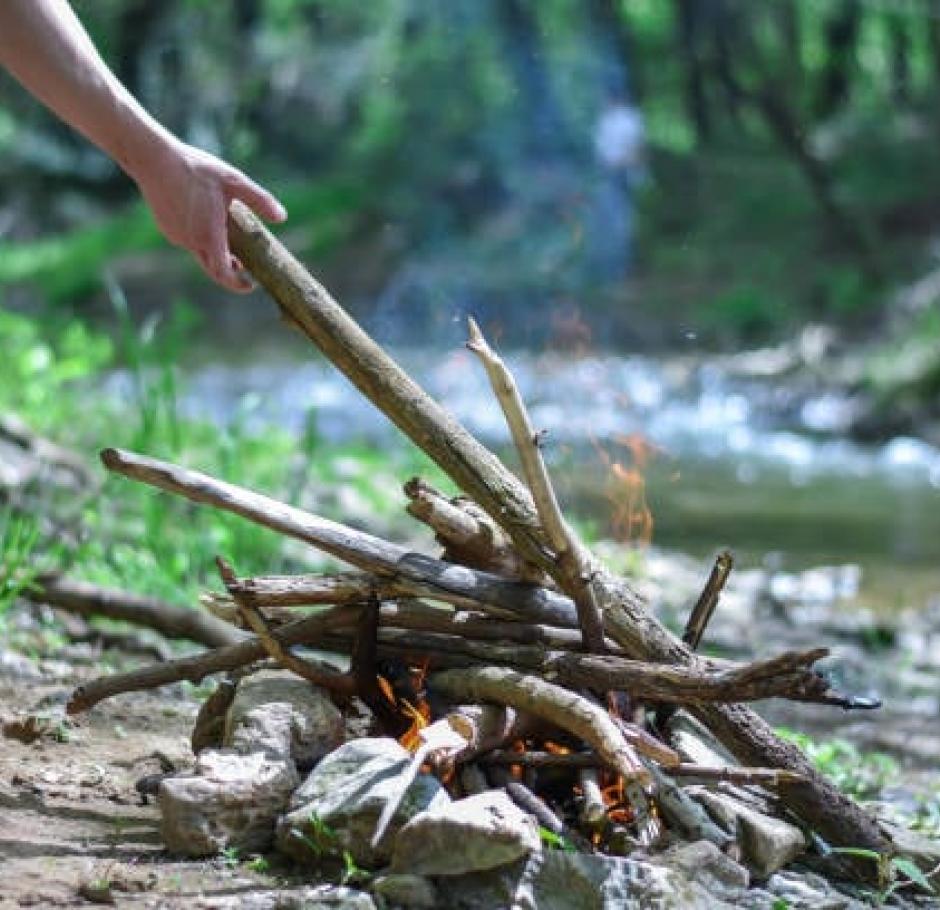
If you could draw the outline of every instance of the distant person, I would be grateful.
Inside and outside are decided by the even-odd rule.
[[[26,89],[118,163],[135,182],[167,239],[193,254],[207,274],[220,285],[234,292],[250,291],[252,284],[228,246],[226,212],[232,199],[240,199],[261,216],[277,223],[286,219],[286,210],[272,195],[235,168],[205,152],[184,143],[155,121],[136,101],[103,62],[67,0],[0,0],[0,62]]]
[[[645,177],[645,130],[642,115],[620,92],[609,92],[606,103],[596,122],[593,139],[595,157],[599,170],[594,206],[589,255],[595,279],[609,283],[621,281],[627,276],[632,261],[633,187]]]

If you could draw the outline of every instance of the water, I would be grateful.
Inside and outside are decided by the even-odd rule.
[[[840,435],[852,407],[852,401],[830,391],[809,394],[796,383],[735,379],[717,361],[608,355],[579,357],[506,353],[537,427],[548,430],[546,449],[560,493],[572,509],[607,534],[619,505],[642,491],[653,512],[655,543],[703,555],[728,545],[747,563],[770,558],[790,568],[833,562],[863,564],[869,602],[889,609],[920,604],[940,587],[940,450],[914,438],[897,438],[880,445],[862,446]],[[400,434],[328,363],[293,347],[254,351],[248,364],[204,363],[190,370],[183,410],[224,423],[238,412],[245,419],[299,430],[313,419],[318,433],[330,441],[365,439],[385,446],[402,440]],[[509,437],[480,365],[468,351],[457,348],[448,352],[398,350],[393,355],[430,392],[486,443],[502,450]],[[633,467],[639,455],[645,489],[632,492],[612,479],[612,462]]]

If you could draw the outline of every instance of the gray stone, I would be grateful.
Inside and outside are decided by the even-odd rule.
[[[895,845],[898,854],[911,860],[924,872],[928,872],[940,865],[940,840],[926,837],[918,832],[911,829],[906,825],[901,825],[882,819],[881,824]]]
[[[300,861],[320,860],[324,855],[340,855],[347,850],[361,867],[380,866],[390,858],[394,836],[404,824],[421,811],[448,803],[450,799],[435,777],[420,773],[406,791],[381,841],[374,849],[371,842],[380,813],[390,799],[399,800],[405,773],[410,769],[412,755],[398,743],[390,738],[362,738],[347,743],[323,758],[292,796],[288,813],[278,825],[277,843],[280,849]]]
[[[718,793],[702,788],[695,788],[695,798],[702,803],[717,822],[735,835],[741,848],[744,861],[758,877],[765,878],[784,866],[801,854],[807,846],[805,838],[801,830],[788,822],[765,815],[723,793]]]
[[[439,884],[449,910],[492,910],[497,907],[515,910],[730,910],[739,906],[710,893],[700,884],[688,881],[676,871],[654,863],[627,858],[549,850],[535,853],[506,867],[440,879]]]
[[[306,770],[345,740],[343,717],[326,692],[287,671],[263,671],[241,679],[226,718],[223,744],[243,753],[261,751],[273,759],[292,759],[299,769]]]
[[[541,848],[537,821],[515,805],[504,790],[491,790],[421,812],[401,828],[395,840],[392,863],[393,870],[435,875],[454,875],[504,865]]]
[[[824,878],[814,873],[802,870],[798,872],[789,870],[774,874],[766,883],[765,888],[776,900],[783,899],[787,902],[788,910],[863,910],[867,905],[838,891]]]
[[[684,761],[712,767],[738,766],[738,764],[707,728],[684,710],[679,710],[670,719],[668,725],[668,738],[670,743]]]
[[[208,896],[194,901],[188,897],[185,906],[201,910],[376,910],[375,903],[367,893],[344,887],[329,885],[320,885],[298,888],[266,890],[240,890],[235,894]]]
[[[413,874],[402,873],[379,876],[375,879],[372,885],[372,889],[375,894],[379,895],[392,905],[408,908],[434,908],[437,904],[437,892],[432,882],[423,876]]]
[[[694,842],[677,844],[651,860],[677,872],[687,881],[696,882],[721,899],[732,901],[744,890],[749,887],[750,877],[748,870],[721,851],[714,843],[704,840]]]
[[[36,662],[25,656],[11,650],[0,649],[0,676],[7,676],[27,680],[39,680],[43,679],[43,674]]]
[[[300,781],[292,762],[273,761],[260,753],[246,755],[205,749],[198,757],[194,774],[169,778],[162,781],[157,795],[161,813],[161,835],[168,851],[193,856],[212,855],[227,847],[234,847],[243,852],[263,851],[271,846],[277,818],[286,808],[291,793]]]

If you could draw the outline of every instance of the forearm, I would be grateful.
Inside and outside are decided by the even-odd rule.
[[[147,160],[175,142],[174,138],[150,116],[124,88],[102,60],[81,24],[66,0],[0,0],[0,63],[30,92],[112,158],[135,179]]]

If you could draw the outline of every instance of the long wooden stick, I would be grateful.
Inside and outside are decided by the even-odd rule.
[[[229,210],[229,235],[232,251],[279,305],[287,321],[300,328],[371,402],[379,408],[500,524],[512,522],[524,557],[548,569],[551,563],[529,492],[501,462],[405,373],[361,328],[332,297],[244,205],[235,200]]]
[[[513,375],[502,359],[489,345],[476,322],[471,317],[468,321],[470,337],[466,347],[478,356],[485,368],[495,395],[502,409],[522,465],[523,473],[533,498],[537,514],[550,546],[554,549],[560,574],[555,575],[574,602],[586,649],[600,654],[605,651],[603,620],[592,583],[592,572],[582,546],[563,517],[539,444],[539,438],[533,426]]]
[[[207,676],[236,669],[267,657],[267,653],[259,638],[252,636],[240,643],[126,672],[109,675],[88,682],[75,689],[67,705],[68,714],[77,714],[89,709],[104,699],[123,693],[146,690],[185,680],[197,684]],[[287,625],[271,634],[285,648],[303,642],[314,642],[327,631],[347,624],[357,616],[358,612],[354,607],[342,606],[327,609],[319,614]]]
[[[362,330],[245,206],[236,202],[230,210],[229,234],[233,251],[276,301],[288,320],[298,326],[351,380],[374,403],[504,528],[524,557],[556,577],[557,569],[547,556],[544,537],[530,496],[518,479],[411,380]],[[893,847],[875,820],[813,767],[799,748],[780,739],[757,714],[743,706],[701,706],[695,713],[744,765],[780,767],[805,775],[807,784],[788,793],[788,805],[830,843],[890,854]],[[642,597],[629,585],[598,569],[594,580],[608,633],[634,657],[663,663],[694,664],[697,660],[689,649],[650,614]],[[880,884],[886,864],[868,863],[862,871]]]
[[[44,603],[77,615],[87,617],[100,616],[152,629],[170,638],[189,640],[211,647],[217,647],[235,643],[243,639],[244,634],[226,623],[193,609],[167,603],[161,600],[121,590],[106,588],[61,576],[47,575],[40,578],[21,595],[37,603]]]
[[[436,592],[446,601],[449,594],[469,599],[481,608],[491,604],[527,619],[570,627],[576,625],[576,612],[571,600],[558,592],[445,562],[282,503],[269,497],[177,465],[111,447],[101,453],[102,462],[110,470],[202,504],[228,511],[283,534],[299,539],[364,570],[387,576],[396,576],[423,586],[411,588],[417,595],[434,597]]]

